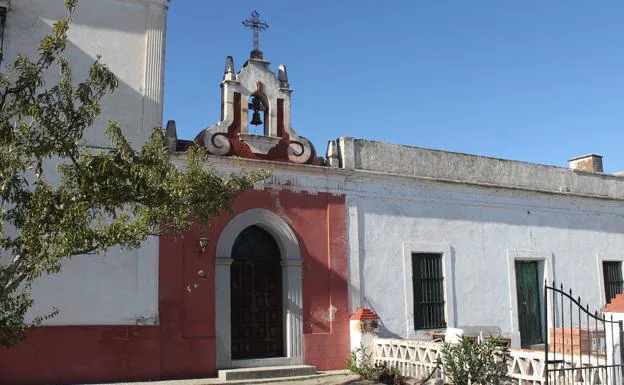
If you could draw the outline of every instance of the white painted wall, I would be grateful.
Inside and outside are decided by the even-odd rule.
[[[167,4],[169,0],[80,0],[70,34],[66,56],[71,62],[76,81],[83,80],[89,67],[99,55],[119,79],[119,87],[114,94],[103,99],[103,112],[97,124],[85,134],[85,145],[108,147],[108,141],[104,135],[105,124],[110,119],[120,122],[126,135],[134,145],[139,145],[149,136],[153,127],[161,125],[162,118],[164,46]],[[129,251],[111,250],[103,255],[75,257],[65,263],[62,274],[42,277],[33,284],[32,291],[35,302],[31,314],[41,315],[56,305],[61,313],[45,323],[57,325],[114,324],[157,323],[158,309],[158,239],[147,240],[141,249]],[[65,14],[63,0],[13,0],[7,18],[4,42],[5,54],[9,61],[21,53],[33,57],[41,38],[50,31],[52,23]]]
[[[102,55],[102,61],[110,67],[119,79],[119,87],[114,94],[103,101],[103,112],[98,123],[87,134],[85,138],[91,145],[104,146],[108,143],[103,132],[106,122],[110,119],[120,122],[127,136],[135,143],[140,143],[150,135],[152,127],[162,125],[162,92],[166,6],[167,0],[80,0],[70,34],[66,56],[72,64],[76,81],[84,79],[88,69],[98,55]],[[10,60],[21,53],[33,58],[41,38],[50,31],[52,23],[65,14],[63,0],[12,0],[6,23],[4,43],[6,57]]]
[[[597,258],[603,254],[619,260],[624,253],[624,207],[621,202],[482,187],[421,180],[359,172],[346,182],[349,238],[351,307],[370,306],[381,318],[380,335],[414,338],[411,281],[410,267],[404,263],[405,248],[428,253],[437,246],[451,268],[446,270],[448,326],[498,326],[506,334],[519,341],[515,282],[514,259],[534,259],[544,261],[543,277],[561,282],[595,309],[603,306],[602,277]]]
[[[519,331],[516,298],[514,263],[515,259],[541,261],[540,277],[564,283],[594,309],[599,309],[604,303],[601,265],[603,260],[622,260],[624,256],[624,205],[617,198],[602,199],[580,196],[587,190],[599,191],[602,187],[590,184],[577,190],[575,195],[513,188],[477,186],[467,180],[443,181],[380,172],[243,160],[238,163],[214,157],[215,167],[228,174],[241,165],[247,169],[272,168],[275,172],[267,183],[268,187],[314,193],[319,192],[346,194],[349,267],[349,289],[351,310],[360,307],[371,307],[380,317],[380,335],[415,339],[419,335],[413,330],[411,276],[409,258],[412,252],[438,252],[443,254],[447,296],[447,319],[449,326],[476,326],[497,327],[519,345]],[[591,178],[595,184],[601,184],[603,178],[618,185],[608,191],[617,195],[624,178],[584,174],[582,178]],[[558,168],[554,172],[565,174],[572,171]],[[575,186],[574,176],[566,175]],[[536,167],[524,163],[518,167]],[[472,175],[464,170],[463,175]]]

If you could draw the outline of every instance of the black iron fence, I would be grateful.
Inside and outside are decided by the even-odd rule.
[[[562,284],[558,289],[553,281],[552,286],[545,284],[543,305],[544,311],[543,323],[544,327],[545,381],[547,385],[587,384],[624,385],[624,351],[621,345],[624,340],[624,331],[622,321],[608,319],[597,311],[592,312],[587,305],[583,306],[580,296],[575,298],[571,290],[565,291]]]

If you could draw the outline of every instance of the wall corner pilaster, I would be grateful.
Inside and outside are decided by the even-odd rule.
[[[162,126],[163,112],[164,76],[165,42],[167,7],[147,7],[146,43],[145,58],[145,75],[143,101],[143,117],[142,132],[143,140],[147,140],[154,128]]]

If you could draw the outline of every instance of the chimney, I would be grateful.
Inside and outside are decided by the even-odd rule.
[[[569,159],[568,162],[570,169],[575,170],[588,172],[603,173],[603,167],[602,156],[594,154],[585,155]]]

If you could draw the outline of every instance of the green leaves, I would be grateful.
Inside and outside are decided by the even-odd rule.
[[[374,362],[373,353],[368,353],[366,347],[361,344],[359,345],[361,346],[353,350],[350,354],[346,364],[347,368],[349,371],[362,377],[367,380],[388,385],[402,385],[407,384],[405,377],[401,374],[401,370],[396,366],[392,366],[384,361],[377,363]]]
[[[489,337],[480,342],[474,341],[468,337],[462,336],[460,342],[456,344],[445,344],[442,349],[441,354],[444,374],[454,385],[484,384],[502,384],[508,379],[507,372],[507,362],[509,358],[509,352],[501,338],[493,337]]]
[[[105,132],[112,144],[110,150],[97,150],[81,145],[84,131],[92,125],[101,112],[100,100],[118,87],[118,82],[113,73],[98,58],[90,68],[86,79],[78,83],[72,77],[71,65],[62,55],[76,1],[65,0],[69,15],[54,24],[53,31],[41,41],[36,62],[20,55],[9,67],[9,73],[0,75],[0,257],[7,257],[8,263],[0,264],[0,346],[11,346],[24,337],[26,329],[54,312],[27,324],[24,319],[32,301],[27,291],[31,282],[46,273],[55,273],[61,271],[61,261],[74,255],[96,253],[113,247],[136,248],[149,236],[183,232],[194,220],[207,227],[211,219],[230,207],[236,196],[267,176],[266,172],[254,172],[224,178],[209,166],[206,152],[198,146],[192,146],[184,156],[185,164],[181,169],[174,165],[162,131],[155,128],[147,143],[135,150],[125,138],[119,124],[110,121]],[[60,79],[49,87],[43,82],[48,71],[57,71]]]

